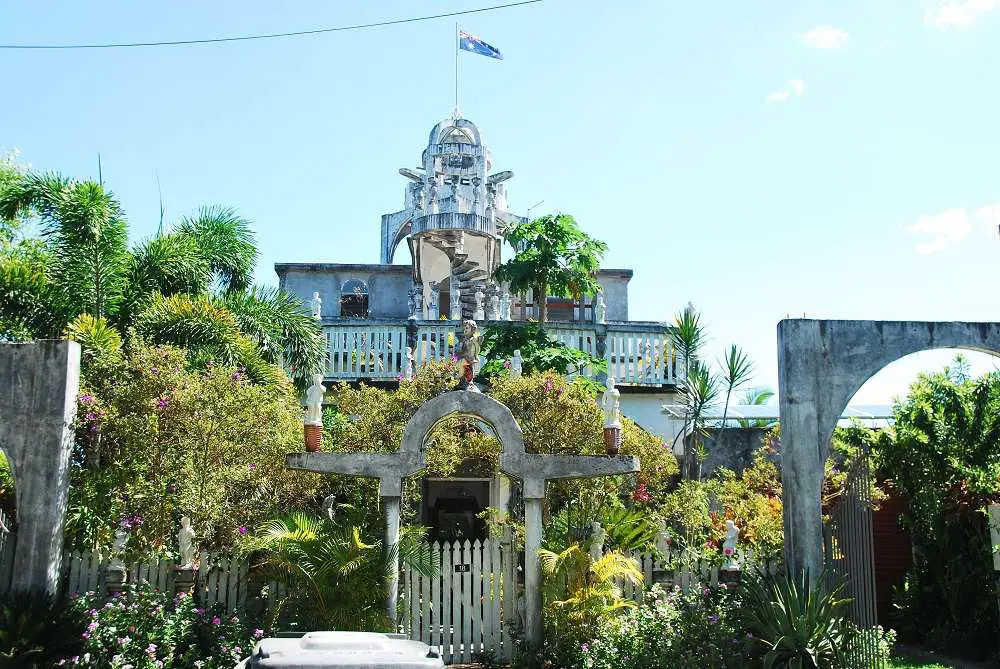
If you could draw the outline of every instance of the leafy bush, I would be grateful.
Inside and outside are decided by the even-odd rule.
[[[129,586],[124,592],[104,603],[92,593],[76,598],[71,607],[87,620],[75,635],[85,640],[86,645],[82,653],[68,662],[67,666],[98,669],[228,669],[251,654],[256,640],[265,636],[262,629],[249,630],[236,616],[228,616],[219,608],[207,611],[199,607],[190,595],[182,593],[173,598],[146,585]]]
[[[43,592],[7,594],[0,602],[0,666],[4,669],[47,669],[60,661],[77,655],[83,647],[82,628],[82,617],[62,603],[54,601],[51,596]]]
[[[590,669],[672,669],[676,667],[697,667],[701,669],[733,669],[749,665],[751,643],[742,629],[740,617],[740,599],[722,586],[684,593],[677,589],[666,591],[658,584],[649,591],[643,604],[598,627],[592,640],[581,645],[574,663],[565,665]]]
[[[842,585],[828,586],[825,574],[814,582],[804,573],[796,578],[785,575],[760,580],[745,574],[743,581],[746,609],[744,623],[759,644],[765,668],[837,669],[846,668],[845,655],[856,637],[856,632],[846,618],[844,609],[850,600],[840,597]]]
[[[95,362],[86,370],[78,408],[77,446],[67,521],[67,535],[72,547],[85,550],[110,546],[117,525],[122,521],[133,527],[127,550],[148,555],[173,549],[180,516],[190,516],[203,549],[215,550],[236,545],[249,528],[285,509],[311,502],[318,495],[319,475],[287,469],[284,462],[286,453],[303,449],[299,399],[289,381],[263,387],[250,383],[240,369],[211,364],[203,371],[188,371],[183,350],[165,346],[151,347],[134,341],[120,362],[106,366]]]

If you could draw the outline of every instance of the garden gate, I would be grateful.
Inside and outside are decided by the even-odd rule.
[[[850,598],[849,617],[861,630],[869,630],[877,624],[872,519],[872,485],[868,453],[863,452],[849,472],[839,497],[830,511],[830,517],[825,526],[824,538],[827,568],[830,577],[836,582],[845,583],[846,596]],[[865,633],[860,639],[853,654],[858,669],[885,669],[878,652],[877,639]]]
[[[515,640],[521,638],[521,598],[516,596],[519,555],[510,542],[498,539],[472,541],[435,542],[427,546],[440,564],[440,574],[428,578],[404,567],[403,590],[401,600],[403,632],[412,639],[421,641],[439,649],[446,664],[467,663],[479,658],[512,660]]]

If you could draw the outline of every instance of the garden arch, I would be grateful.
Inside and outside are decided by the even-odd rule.
[[[48,340],[21,344],[0,343],[0,441],[8,458],[15,481],[18,528],[14,549],[14,588],[20,590],[43,589],[53,594],[58,590],[63,546],[63,526],[66,512],[79,380],[80,346],[77,342]]]
[[[1000,323],[785,319],[777,325],[780,423],[781,427],[785,546],[786,563],[793,572],[805,569],[818,574],[823,567],[821,496],[824,464],[830,452],[830,439],[845,406],[867,380],[888,364],[909,354],[929,349],[956,348],[1000,354]]]

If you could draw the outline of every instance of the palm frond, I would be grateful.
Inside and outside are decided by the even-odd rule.
[[[237,291],[244,290],[250,285],[257,258],[257,251],[253,234],[250,229],[249,222],[238,215],[233,209],[217,206],[201,207],[193,217],[186,217],[182,219],[177,231],[178,235],[188,235],[195,239],[204,256],[208,261],[214,276],[224,291]]]
[[[110,326],[106,319],[94,317],[89,314],[81,314],[68,325],[64,333],[66,338],[80,343],[84,358],[95,359],[114,360],[120,357],[122,349],[122,339],[118,332]]]
[[[160,294],[166,296],[181,293],[194,295],[207,293],[211,277],[211,267],[194,238],[188,235],[170,234],[148,239],[132,250],[127,285],[118,321],[122,327],[127,327],[153,296]]]

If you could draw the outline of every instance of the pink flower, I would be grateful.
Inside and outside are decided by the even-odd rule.
[[[215,617],[214,617],[211,624],[217,626],[221,624],[221,619],[217,616]]]
[[[726,547],[723,552],[726,556],[730,556],[732,555],[734,551],[732,548]]]
[[[260,638],[263,636],[264,632],[263,630],[258,628],[253,630],[253,637],[256,638]]]
[[[247,534],[248,529],[244,526],[240,526],[242,527],[239,527],[238,531],[240,535],[244,535]]]

